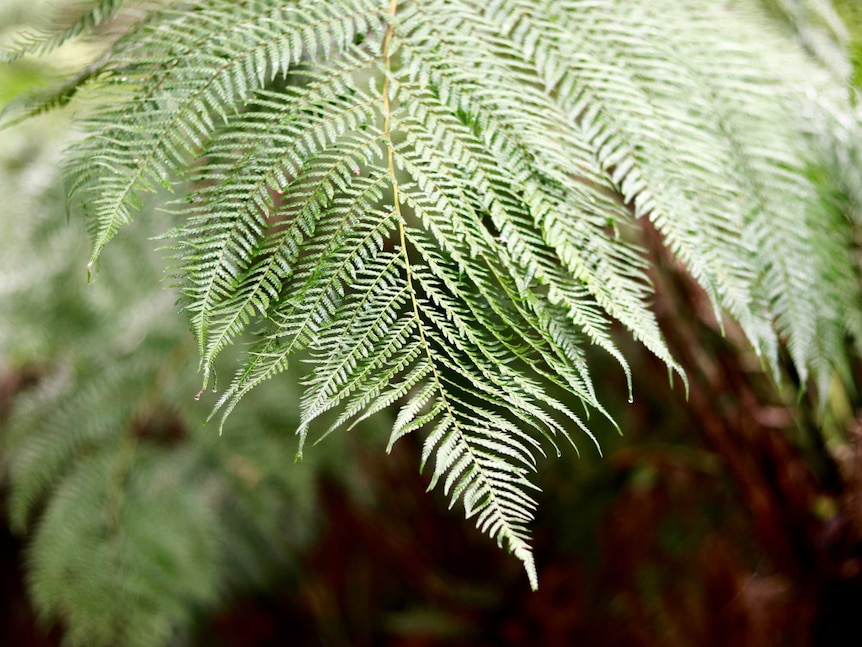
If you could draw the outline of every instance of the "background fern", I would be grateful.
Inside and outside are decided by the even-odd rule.
[[[327,475],[361,488],[339,465],[347,458],[336,447],[287,470],[294,451],[278,430],[299,424],[292,409],[283,407],[286,391],[255,394],[255,414],[244,419],[242,435],[229,428],[220,439],[203,426],[203,413],[187,405],[196,386],[194,348],[174,308],[174,296],[159,286],[161,267],[148,236],[117,241],[118,256],[98,284],[86,287],[81,269],[89,253],[84,240],[57,215],[63,202],[57,146],[36,136],[39,129],[62,130],[63,119],[27,124],[5,137],[0,190],[31,216],[8,228],[3,243],[2,301],[4,377],[15,367],[38,377],[38,386],[17,396],[11,417],[3,420],[2,469],[12,488],[4,502],[14,529],[30,538],[28,579],[32,598],[43,620],[63,620],[70,643],[86,645],[161,645],[188,638],[194,614],[220,600],[228,586],[235,590],[265,585],[275,572],[294,573],[296,552],[315,538],[319,526],[314,483]],[[160,226],[156,217],[141,227],[154,235]]]
[[[862,321],[851,218],[858,218],[858,125],[845,82],[849,69],[833,14],[802,12],[798,3],[776,3],[797,31],[785,35],[757,2],[437,2],[214,0],[155,12],[133,26],[73,87],[85,90],[84,137],[73,146],[67,168],[72,201],[88,215],[94,242],[89,268],[94,271],[108,242],[140,211],[148,194],[181,193],[168,209],[173,226],[165,235],[201,359],[204,394],[221,353],[247,334],[237,371],[215,405],[225,416],[256,386],[287,369],[290,358],[303,351],[309,360],[298,427],[302,443],[320,415],[337,410],[331,430],[398,404],[389,444],[421,429],[431,477],[486,532],[519,557],[536,585],[528,528],[535,505],[529,478],[539,454],[571,440],[572,429],[590,433],[592,413],[610,417],[596,393],[584,355],[591,345],[618,359],[631,392],[629,364],[611,334],[617,323],[683,378],[651,311],[652,288],[637,229],[647,219],[707,294],[719,322],[726,313],[740,324],[764,364],[780,382],[785,349],[801,382],[812,380],[824,398],[836,373],[848,376],[846,338],[859,343]],[[27,37],[8,57],[49,48],[113,14],[119,3],[101,3],[61,35],[43,42]],[[559,396],[560,388],[582,405],[578,410]]]

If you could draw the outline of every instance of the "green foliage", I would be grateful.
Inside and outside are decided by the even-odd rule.
[[[163,360],[187,356],[174,340],[147,338],[130,356],[118,357],[92,375],[97,359],[106,364],[108,357],[93,358],[44,379],[37,391],[19,398],[5,443],[12,493],[9,506],[13,527],[32,530],[28,577],[33,602],[45,618],[62,618],[70,643],[84,645],[165,645],[191,626],[193,614],[222,598],[227,584],[241,588],[266,584],[268,570],[292,557],[314,532],[313,493],[314,465],[285,472],[290,456],[285,441],[259,420],[249,419],[240,436],[229,432],[218,444],[197,431],[201,420],[189,420],[189,408],[170,400],[187,392],[188,380],[167,379],[176,368]],[[270,408],[265,406],[257,414],[266,416]]]
[[[15,397],[13,413],[3,425],[0,467],[11,486],[7,504],[13,528],[29,537],[27,578],[33,602],[45,620],[63,620],[72,645],[165,645],[189,630],[193,615],[223,597],[226,589],[265,585],[274,571],[291,574],[296,553],[316,534],[314,482],[330,460],[340,466],[346,458],[333,451],[286,470],[294,452],[279,430],[297,426],[294,412],[282,406],[291,388],[255,393],[254,414],[245,417],[241,434],[229,425],[219,439],[203,426],[202,412],[190,406],[197,381],[192,360],[196,351],[175,311],[174,296],[159,287],[161,268],[147,235],[116,241],[118,255],[97,285],[85,285],[86,244],[63,219],[56,143],[67,123],[42,119],[10,134],[0,158],[0,190],[14,200],[0,208],[5,231],[0,272],[0,317],[4,323],[0,337],[5,375],[18,369],[39,376],[38,386]],[[157,232],[159,221],[142,222],[142,234]]]
[[[28,54],[42,55],[59,47],[68,41],[104,23],[114,16],[123,4],[123,0],[101,0],[88,7],[84,5],[78,7],[79,16],[69,25],[57,26],[47,31],[24,32],[18,36],[13,46],[3,53],[3,61],[10,62],[19,59]]]
[[[858,203],[858,128],[841,74],[850,67],[833,33],[830,42],[842,65],[800,46],[810,32],[783,36],[757,2],[572,0],[568,1],[211,0],[159,10],[131,27],[75,85],[88,108],[66,166],[72,202],[87,215],[94,242],[89,271],[94,271],[110,241],[142,210],[147,193],[179,193],[170,207],[173,273],[198,346],[205,393],[219,355],[246,338],[234,377],[215,405],[225,417],[257,386],[283,371],[299,352],[310,358],[301,401],[300,447],[325,412],[338,412],[330,430],[398,405],[389,446],[407,433],[424,432],[423,467],[480,527],[523,561],[533,587],[537,584],[528,530],[535,506],[529,478],[538,454],[571,439],[575,428],[590,436],[589,415],[609,416],[595,394],[584,352],[592,345],[616,358],[630,383],[628,364],[612,333],[619,325],[683,378],[650,310],[649,264],[637,244],[639,227],[647,219],[705,291],[719,320],[725,314],[739,322],[763,362],[780,379],[784,346],[802,383],[812,379],[822,394],[846,361],[846,337],[862,340],[862,312],[849,216]],[[113,471],[95,455],[91,486],[81,480],[80,497],[105,498],[104,477]],[[46,48],[109,16],[119,4],[105,1]],[[193,490],[172,505],[196,505]],[[114,427],[129,428],[133,408]],[[835,177],[822,170],[853,164]],[[156,453],[140,457],[157,471]],[[131,382],[122,391],[140,394],[141,384]],[[578,407],[555,397],[562,389]],[[24,41],[21,51],[42,47]]]

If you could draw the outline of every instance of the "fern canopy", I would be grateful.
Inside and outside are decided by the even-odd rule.
[[[71,195],[89,217],[94,242],[91,270],[108,242],[139,212],[144,194],[165,189],[180,194],[171,207],[177,226],[169,233],[176,277],[200,352],[205,390],[218,355],[247,331],[254,339],[216,408],[226,416],[253,387],[285,370],[299,350],[310,355],[299,430],[303,440],[323,412],[338,410],[335,428],[399,404],[390,442],[410,433],[424,432],[423,463],[454,503],[460,501],[479,527],[519,557],[536,586],[528,529],[535,505],[529,478],[539,454],[579,429],[590,437],[589,414],[607,415],[593,388],[584,352],[593,345],[617,358],[630,385],[628,365],[610,330],[619,324],[683,378],[650,311],[648,264],[637,244],[637,225],[648,219],[707,294],[719,319],[725,313],[738,321],[765,364],[777,371],[784,343],[799,375],[825,388],[843,362],[846,335],[862,340],[862,314],[846,216],[824,206],[822,186],[810,171],[834,162],[823,153],[836,145],[820,136],[841,121],[845,147],[857,134],[839,67],[824,66],[778,31],[755,1],[468,0],[209,0],[163,8],[137,23],[83,79],[91,106],[67,164]],[[83,28],[112,14],[120,3],[103,1],[83,19]],[[562,389],[583,407],[553,397]]]

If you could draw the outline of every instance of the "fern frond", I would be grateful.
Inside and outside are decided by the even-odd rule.
[[[30,54],[40,56],[58,48],[68,41],[110,20],[122,7],[126,0],[92,0],[84,5],[77,9],[69,8],[79,16],[70,24],[50,32],[26,32],[18,36],[14,44],[0,54],[0,61],[11,62]]]
[[[72,78],[56,87],[45,90],[36,91],[11,101],[0,109],[0,130],[4,130],[31,118],[62,107],[70,103],[81,87],[98,74],[101,68],[101,62],[97,61],[86,68]]]
[[[62,372],[43,385],[38,393],[18,404],[5,447],[12,459],[11,520],[20,531],[31,527],[29,589],[42,618],[61,619],[68,624],[68,641],[78,645],[124,644],[145,646],[168,643],[178,627],[186,624],[193,608],[216,600],[220,554],[216,500],[195,483],[206,474],[198,452],[190,446],[175,448],[141,441],[137,435],[148,416],[154,374],[160,369],[151,353],[135,360],[123,359],[97,377]],[[77,388],[76,379],[87,382],[86,388]]]
[[[631,396],[631,372],[612,330],[620,326],[686,380],[664,342],[651,307],[650,265],[637,245],[638,225],[647,218],[707,294],[719,323],[727,315],[738,321],[765,363],[778,374],[781,346],[786,344],[798,375],[824,385],[841,362],[843,334],[860,332],[859,286],[849,263],[847,236],[831,227],[839,216],[816,208],[823,198],[809,171],[823,153],[804,130],[800,114],[848,109],[843,87],[790,39],[772,31],[757,2],[570,0],[333,0],[314,2],[206,0],[192,11],[165,9],[116,42],[92,86],[95,105],[69,163],[72,193],[91,219],[94,265],[108,242],[132,219],[145,192],[191,190],[173,204],[175,273],[200,351],[204,389],[219,355],[244,335],[254,335],[236,375],[215,406],[226,417],[253,387],[283,371],[299,350],[311,358],[299,428],[303,443],[322,413],[340,408],[335,427],[400,403],[389,444],[409,433],[425,432],[423,464],[433,462],[431,478],[489,534],[520,557],[536,585],[527,529],[534,506],[528,477],[537,455],[579,428],[595,441],[587,420],[592,411],[609,417],[596,395],[585,359],[588,346],[600,348],[619,361]],[[583,415],[552,394],[561,390],[583,406]]]
[[[115,64],[111,67],[116,103],[90,116],[87,126],[98,134],[74,148],[70,169],[72,188],[93,213],[94,248],[91,262],[95,265],[104,246],[140,207],[139,192],[170,186],[175,177],[174,169],[189,163],[215,129],[216,119],[228,120],[228,112],[251,98],[250,93],[272,78],[301,63],[303,55],[329,54],[331,41],[339,49],[347,47],[357,33],[363,33],[380,9],[370,1],[348,13],[322,3],[305,6],[262,1],[237,4],[214,2],[194,13],[194,20],[186,20],[184,11],[165,11],[160,20],[141,28],[135,41],[121,41],[115,52]],[[115,107],[129,102],[137,108],[119,113]],[[94,195],[88,195],[83,188],[97,185],[102,188]]]

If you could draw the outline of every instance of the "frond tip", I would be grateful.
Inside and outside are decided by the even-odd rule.
[[[303,441],[323,412],[339,410],[336,427],[400,404],[389,445],[408,433],[425,432],[422,465],[433,464],[430,478],[486,532],[519,557],[537,586],[528,528],[535,506],[528,478],[537,455],[578,429],[597,442],[585,421],[553,393],[566,392],[589,412],[609,417],[595,393],[584,353],[593,346],[617,358],[631,390],[630,369],[611,332],[617,323],[684,379],[651,312],[647,261],[630,234],[647,217],[708,294],[717,315],[738,319],[758,353],[774,364],[783,338],[800,375],[822,378],[838,360],[820,340],[824,330],[836,332],[848,307],[835,292],[817,289],[833,272],[812,245],[818,196],[806,163],[816,152],[800,132],[798,117],[810,108],[811,87],[840,104],[840,88],[794,45],[767,31],[754,2],[557,0],[333,0],[312,2],[207,0],[191,11],[164,9],[117,42],[90,86],[97,101],[69,163],[72,193],[91,216],[94,263],[112,237],[133,219],[147,192],[193,190],[175,204],[175,271],[199,346],[205,382],[219,353],[250,329],[257,335],[217,408],[226,416],[250,389],[286,369],[290,357],[303,350],[311,359],[299,430]],[[840,236],[816,238],[846,256]],[[811,261],[824,261],[804,272],[797,268]]]

